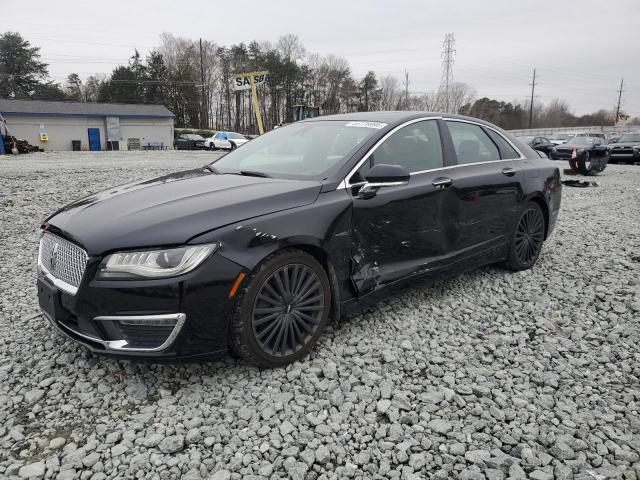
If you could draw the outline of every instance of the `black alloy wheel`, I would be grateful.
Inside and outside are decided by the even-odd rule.
[[[521,211],[511,238],[509,255],[505,264],[507,268],[517,271],[531,268],[537,260],[541,251],[545,236],[545,220],[540,206],[534,202],[528,202]]]
[[[325,308],[323,286],[317,274],[304,264],[287,264],[274,272],[263,284],[256,297],[252,314],[252,322],[253,332],[257,342],[263,351],[273,356],[284,357],[297,352],[306,344],[316,331],[321,321],[322,314]]]
[[[295,249],[286,249],[271,255],[244,281],[246,285],[239,293],[231,320],[230,343],[231,348],[242,357],[260,366],[272,367],[288,364],[305,356],[314,346],[327,324],[331,307],[331,289],[327,275],[321,264],[311,255]]]

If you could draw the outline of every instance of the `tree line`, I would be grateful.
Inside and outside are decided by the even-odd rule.
[[[257,129],[250,91],[235,91],[231,84],[236,73],[260,70],[269,70],[269,80],[259,91],[263,119],[266,130],[291,121],[291,108],[297,104],[320,106],[322,115],[358,111],[397,110],[444,111],[444,106],[449,105],[449,111],[484,119],[507,129],[528,128],[530,104],[523,102],[506,102],[488,98],[478,98],[474,89],[463,83],[454,83],[447,92],[416,93],[408,91],[396,77],[389,75],[378,77],[374,71],[369,71],[361,78],[355,78],[346,59],[330,54],[325,56],[306,51],[297,36],[289,34],[280,37],[275,43],[255,41],[228,46],[220,46],[208,40],[195,41],[166,33],[160,34],[160,44],[144,58],[136,49],[126,65],[117,66],[110,74],[95,74],[83,80],[77,73],[70,73],[63,85],[49,80],[48,65],[40,60],[39,48],[33,46],[18,33],[7,32],[0,36],[0,98],[61,100],[87,102],[163,104],[174,113],[176,126],[207,129],[228,129],[246,133],[256,133]],[[534,103],[533,126],[564,127],[613,124],[613,112],[601,110],[588,115],[575,116],[565,101],[557,99],[546,105]],[[640,125],[640,117],[632,120]]]

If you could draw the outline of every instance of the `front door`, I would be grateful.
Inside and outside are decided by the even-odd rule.
[[[100,128],[88,128],[88,132],[89,148],[90,151],[101,151]]]
[[[353,199],[352,233],[353,237],[352,262],[352,280],[360,295],[366,294],[397,280],[415,274],[424,273],[435,267],[448,253],[457,235],[448,211],[456,205],[455,195],[451,194],[447,185],[439,184],[444,162],[437,120],[424,120],[404,126],[381,143],[349,180],[348,187]],[[375,164],[392,164],[405,166],[412,174],[408,185],[380,188],[373,198],[362,198],[357,194],[365,181],[367,171]]]

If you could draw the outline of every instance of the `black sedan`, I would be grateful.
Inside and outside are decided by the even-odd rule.
[[[582,137],[576,137],[564,144],[555,146],[551,151],[549,157],[553,160],[560,160],[564,159],[568,160],[571,168],[583,175],[592,175],[604,171],[609,160],[610,150],[608,146],[604,144],[602,139],[595,137],[590,137],[586,136]]]
[[[206,144],[206,140],[202,136],[195,134],[182,134],[174,140],[174,148],[177,150],[203,150],[208,148]]]
[[[522,137],[517,137],[519,140],[527,144],[535,150],[540,151],[544,153],[549,156],[555,144],[553,143],[545,137],[535,136],[520,136]]]
[[[640,162],[640,133],[628,133],[621,136],[616,142],[609,145],[610,151],[610,161],[613,163],[633,163]]]
[[[492,124],[466,117],[426,113],[372,112],[322,117],[298,122],[267,133],[209,165],[148,180],[135,182],[92,195],[62,208],[44,221],[38,261],[38,288],[40,305],[45,317],[62,332],[94,352],[120,356],[160,359],[218,355],[231,349],[249,361],[262,366],[278,366],[300,359],[314,346],[329,321],[370,305],[399,287],[412,287],[422,280],[449,275],[496,262],[513,271],[529,269],[536,263],[544,242],[554,228],[562,197],[559,170],[553,163]]]

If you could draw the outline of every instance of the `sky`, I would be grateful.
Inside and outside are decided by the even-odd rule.
[[[115,0],[99,4],[73,0],[56,2],[0,0],[0,7],[11,4],[11,8],[2,8],[3,29],[19,32],[35,46],[41,47],[42,59],[49,64],[50,77],[62,83],[69,72],[77,72],[84,78],[93,73],[109,73],[115,66],[126,63],[136,47],[143,55],[157,47],[162,31],[193,39],[203,38],[222,45],[258,40],[275,42],[281,34],[295,33],[309,52],[338,55],[347,59],[357,79],[371,69],[380,76],[392,74],[402,82],[405,70],[409,73],[409,91],[417,93],[438,90],[442,71],[442,45],[447,32],[455,35],[454,81],[467,83],[476,89],[478,98],[485,96],[506,101],[524,101],[530,99],[533,68],[536,72],[535,100],[546,104],[557,97],[566,100],[577,115],[616,107],[620,82],[623,77],[622,111],[640,117],[640,0],[612,0],[608,2],[585,0],[438,0],[323,0],[215,1]]]

